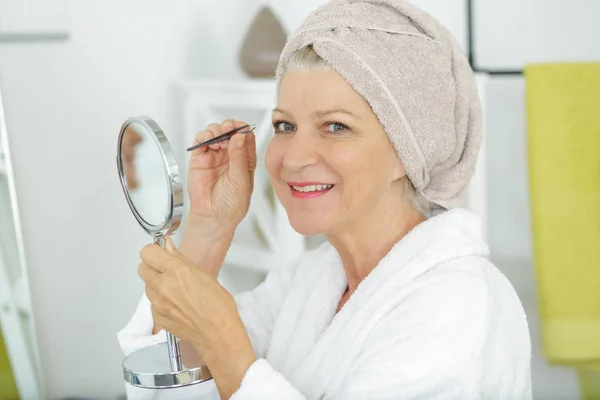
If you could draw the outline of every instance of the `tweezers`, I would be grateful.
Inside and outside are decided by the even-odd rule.
[[[201,143],[195,145],[187,149],[187,151],[191,151],[198,148],[228,140],[237,132],[247,128],[251,128],[246,131],[240,132],[242,134],[246,134],[252,132],[257,127],[253,125],[244,125],[239,127],[208,140]]]

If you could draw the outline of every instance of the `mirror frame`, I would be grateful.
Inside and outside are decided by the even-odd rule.
[[[164,133],[158,124],[149,117],[143,115],[136,117],[128,118],[123,124],[120,131],[118,139],[117,156],[117,167],[120,181],[128,204],[133,214],[138,222],[149,235],[154,238],[161,238],[172,234],[180,225],[183,213],[184,202],[183,199],[183,185],[178,168],[174,153]],[[130,196],[125,176],[122,156],[121,158],[122,142],[127,127],[134,123],[139,124],[145,129],[153,133],[152,138],[157,146],[161,149],[164,170],[168,183],[168,211],[161,225],[152,225],[145,221],[138,212]]]

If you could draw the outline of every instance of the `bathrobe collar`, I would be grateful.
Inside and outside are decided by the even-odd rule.
[[[384,316],[396,307],[399,301],[398,293],[419,276],[449,260],[471,255],[488,256],[488,247],[482,239],[480,219],[473,213],[463,209],[454,209],[439,214],[421,223],[398,242],[360,284],[339,312],[335,313],[348,283],[340,257],[335,248],[327,243],[306,257],[297,275],[302,277],[293,288],[295,295],[290,295],[282,309],[282,313],[288,313],[295,318],[279,318],[273,333],[272,344],[266,359],[304,393],[311,394],[310,398],[320,398],[334,374],[339,374],[341,369],[348,367],[344,362],[348,353],[365,341],[373,326]]]

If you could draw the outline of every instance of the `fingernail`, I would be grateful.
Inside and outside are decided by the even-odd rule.
[[[225,127],[229,128],[234,126],[234,123],[231,121],[228,121],[224,122],[222,126]]]
[[[246,134],[242,134],[238,135],[240,136],[237,141],[237,145],[236,146],[237,148],[241,148],[244,144],[245,142]]]

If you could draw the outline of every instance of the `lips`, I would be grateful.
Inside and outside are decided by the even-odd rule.
[[[303,186],[291,185],[293,190],[295,190],[299,192],[309,193],[310,192],[317,192],[326,190],[330,189],[334,186],[330,184],[319,184],[315,185],[309,185]]]
[[[327,183],[321,182],[288,182],[293,197],[302,198],[309,198],[318,197],[323,195],[329,192],[335,185]]]

